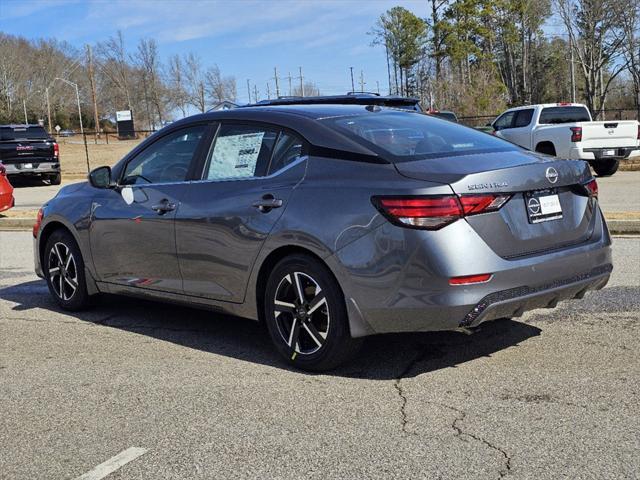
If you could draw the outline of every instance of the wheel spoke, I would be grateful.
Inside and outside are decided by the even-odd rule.
[[[308,315],[309,314],[310,315],[314,313],[317,309],[324,305],[326,305],[326,298],[324,294],[325,293],[317,292],[316,296],[313,298],[309,305]]]
[[[295,349],[297,346],[297,344],[299,336],[300,328],[300,323],[299,321],[295,316],[291,325],[291,330],[289,335],[288,344],[291,347]]]
[[[320,347],[324,344],[326,333],[324,337],[315,327],[311,322],[307,322],[302,325],[316,344]]]
[[[305,299],[303,291],[300,282],[300,276],[299,272],[295,272],[294,275],[296,290],[299,302],[304,304],[305,300]]]
[[[52,251],[55,255],[57,257],[58,265],[61,266],[63,265],[63,260],[58,247],[59,244],[55,244],[53,249]]]
[[[51,267],[53,268],[49,268],[50,277],[52,278],[52,277],[56,275],[53,275],[57,273],[61,270],[60,269],[59,267]]]
[[[71,279],[67,277],[65,277],[65,281],[71,286],[74,292],[77,288],[78,285],[76,280],[75,279]]]
[[[67,258],[65,264],[65,270],[68,270],[71,263],[73,259],[73,257],[68,251],[67,254]]]
[[[61,275],[59,275],[59,292],[60,296],[63,300],[66,299],[64,293],[64,283],[63,276]]]
[[[293,303],[285,302],[279,300],[275,300],[275,313],[277,317],[280,313],[288,313],[295,314],[295,306]]]

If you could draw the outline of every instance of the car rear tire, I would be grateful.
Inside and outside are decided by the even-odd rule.
[[[268,279],[265,291],[264,306],[265,321],[271,338],[277,350],[288,363],[302,369],[312,371],[326,371],[334,368],[350,359],[358,353],[363,339],[353,339],[350,334],[347,312],[343,295],[337,282],[329,270],[320,262],[311,256],[296,254],[285,258],[276,265]]]
[[[614,174],[617,170],[619,166],[619,160],[609,159],[611,160],[602,160],[595,162],[591,163],[591,165],[594,170],[599,177],[609,176]]]
[[[49,181],[51,185],[60,185],[61,183],[61,173],[57,173],[49,176]]]
[[[84,309],[90,305],[90,297],[87,291],[84,263],[80,250],[74,238],[68,231],[60,229],[53,232],[47,240],[42,258],[43,271],[51,295],[64,310],[77,311]]]

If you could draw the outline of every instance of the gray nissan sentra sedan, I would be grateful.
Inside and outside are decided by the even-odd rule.
[[[34,230],[36,273],[45,278],[52,296],[64,310],[84,309],[97,293],[124,294],[214,309],[265,322],[276,349],[289,362],[303,369],[330,370],[356,353],[364,336],[383,333],[472,328],[487,320],[519,316],[528,309],[553,307],[561,300],[578,298],[607,284],[612,268],[610,237],[597,201],[597,186],[586,162],[560,160],[525,150],[487,134],[433,117],[375,106],[341,105],[287,105],[243,108],[194,116],[172,124],[143,142],[114,166],[93,169],[87,182],[66,186],[40,210]]]

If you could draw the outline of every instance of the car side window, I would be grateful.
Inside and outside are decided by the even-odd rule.
[[[209,153],[205,169],[204,179],[209,180],[238,179],[265,176],[278,134],[278,130],[252,125],[244,125],[222,124],[219,130],[212,148]]]
[[[515,115],[515,111],[510,111],[505,113],[496,120],[493,125],[495,130],[503,130],[512,127],[513,119]]]
[[[304,155],[304,143],[302,139],[292,134],[285,132],[281,132],[275,146],[268,173],[269,175],[281,170]]]
[[[125,185],[142,184],[169,183],[185,181],[191,163],[206,129],[206,125],[198,125],[178,130],[163,137],[149,146],[129,161],[124,171],[121,183]]]
[[[534,109],[525,109],[517,111],[514,124],[514,128],[520,128],[528,126],[531,122],[533,115]]]

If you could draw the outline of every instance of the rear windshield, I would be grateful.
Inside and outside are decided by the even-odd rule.
[[[387,111],[356,116],[327,118],[322,121],[378,154],[395,162],[404,162],[422,159],[495,152],[518,151],[519,147],[491,135],[448,121],[422,114]]]
[[[32,127],[0,127],[0,141],[9,141],[19,139],[48,139],[49,137],[43,127],[34,126]]]
[[[561,124],[566,123],[587,122],[592,120],[586,107],[568,106],[563,107],[548,107],[543,109],[540,115],[539,124]]]

